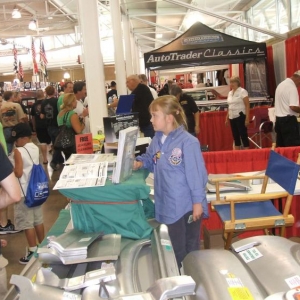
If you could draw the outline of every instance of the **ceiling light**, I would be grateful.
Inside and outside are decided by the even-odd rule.
[[[163,34],[161,33],[156,33],[156,38],[159,38],[157,39],[162,38]]]
[[[69,79],[70,77],[70,76],[69,72],[65,72],[63,76],[65,80],[66,79]]]
[[[14,7],[14,8],[12,12],[12,18],[17,19],[21,18],[21,14],[17,7]]]
[[[36,30],[37,28],[37,21],[33,19],[32,19],[29,24],[28,27],[30,30]]]

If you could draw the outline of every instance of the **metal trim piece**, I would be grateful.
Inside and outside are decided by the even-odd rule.
[[[237,223],[239,224],[235,224],[235,230],[245,230],[246,228],[246,227],[245,223]]]

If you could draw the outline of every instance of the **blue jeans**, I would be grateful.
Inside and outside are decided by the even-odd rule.
[[[155,134],[152,124],[150,123],[149,125],[145,126],[140,126],[141,133],[142,131],[144,135],[144,137],[148,137],[153,138]]]
[[[60,164],[64,162],[63,156],[61,155],[61,151],[57,150],[53,148],[53,154],[51,163],[56,164],[54,165]],[[59,128],[55,126],[48,126],[47,129],[49,135],[51,139],[52,145],[54,145],[56,138],[59,132]]]
[[[12,127],[7,127],[3,128],[3,130],[4,136],[6,141],[8,154],[10,154],[12,151],[14,144],[13,142],[10,142],[11,138]]]
[[[167,225],[169,234],[175,254],[176,259],[179,269],[183,260],[188,253],[195,251],[200,249],[200,235],[201,217],[199,220],[188,223],[189,216],[193,214],[191,210],[179,219],[179,220],[172,224]]]

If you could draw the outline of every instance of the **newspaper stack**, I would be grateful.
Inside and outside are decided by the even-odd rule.
[[[88,254],[88,248],[95,240],[102,235],[98,233],[84,233],[78,230],[74,229],[50,240],[48,247],[54,250],[63,263],[66,264],[74,261],[86,259]]]

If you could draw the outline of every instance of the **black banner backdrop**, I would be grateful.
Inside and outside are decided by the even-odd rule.
[[[188,67],[206,65],[229,64],[242,63],[259,58],[266,58],[266,43],[258,43],[240,39],[214,30],[207,26],[199,22],[197,22],[184,33],[176,39],[168,44],[160,48],[144,54],[145,67],[151,70]]]
[[[268,94],[268,89],[266,77],[266,67],[265,60],[261,60],[257,59],[251,62],[247,62],[245,65],[245,87],[249,94],[249,97],[266,97]]]

